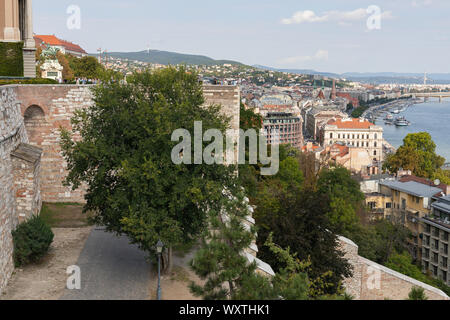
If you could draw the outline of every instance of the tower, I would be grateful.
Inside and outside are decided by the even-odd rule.
[[[337,95],[336,90],[336,81],[334,78],[333,80],[332,93],[331,98],[332,100],[336,100]]]
[[[426,87],[428,79],[427,77],[427,73],[425,71],[424,78],[424,84]]]

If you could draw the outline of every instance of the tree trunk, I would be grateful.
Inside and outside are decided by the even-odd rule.
[[[162,271],[164,274],[168,274],[172,271],[173,259],[173,251],[172,247],[167,248],[162,255]]]

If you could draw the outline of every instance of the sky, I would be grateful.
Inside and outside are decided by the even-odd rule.
[[[288,0],[167,0],[163,1],[147,0],[58,0],[34,0],[33,4],[34,16],[34,33],[39,34],[52,34],[80,45],[91,54],[100,48],[110,51],[130,52],[150,49],[205,55],[215,59],[230,59],[250,65],[256,64],[280,68],[299,69],[313,69],[317,71],[342,73],[347,72],[385,72],[450,73],[449,53],[450,49],[450,0]]]

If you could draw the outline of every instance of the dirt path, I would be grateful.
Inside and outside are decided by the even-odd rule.
[[[0,300],[58,300],[62,295],[66,286],[67,275],[66,270],[68,266],[75,265],[84,246],[86,240],[93,227],[84,227],[82,228],[52,228],[55,235],[54,241],[47,256],[39,264],[26,266],[22,269],[16,269],[4,293],[0,298]]]

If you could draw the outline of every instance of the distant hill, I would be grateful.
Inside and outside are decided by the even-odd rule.
[[[194,65],[219,65],[223,64],[242,65],[241,63],[235,61],[227,60],[215,60],[206,56],[198,55],[184,54],[172,52],[155,50],[149,50],[151,51],[144,50],[146,51],[134,52],[114,52],[108,53],[108,56],[125,59],[134,60],[151,63],[166,65],[172,64],[173,65],[181,64]],[[97,54],[93,54],[93,56],[98,56]]]
[[[424,74],[416,73],[400,73],[390,72],[368,73],[363,73],[349,72],[341,74],[323,72],[319,72],[309,69],[281,69],[258,65],[254,65],[253,67],[265,70],[269,70],[282,72],[286,72],[298,74],[316,75],[333,78],[344,78],[348,80],[356,81],[366,83],[372,83],[379,84],[390,83],[413,84],[422,84],[424,80]],[[450,84],[450,73],[436,73],[434,74],[427,74],[428,82],[430,84]]]
[[[308,69],[283,69],[275,68],[259,65],[253,65],[254,69],[255,68],[274,71],[292,73],[296,74],[317,75],[325,77],[337,78],[341,77],[339,74],[323,72],[319,72],[314,70]]]

